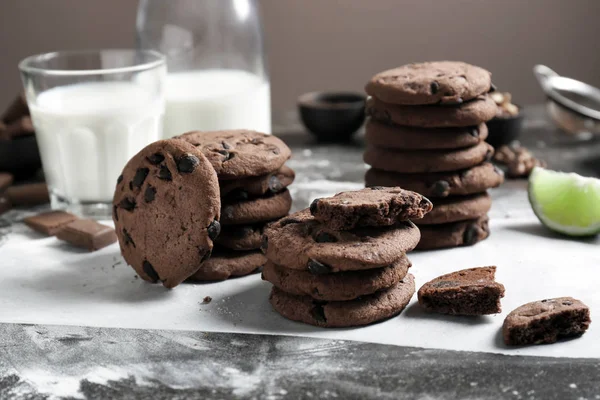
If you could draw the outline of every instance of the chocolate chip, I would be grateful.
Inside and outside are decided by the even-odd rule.
[[[309,271],[313,274],[316,275],[331,273],[332,269],[328,266],[317,261],[312,259],[310,259],[307,266]]]
[[[273,176],[269,177],[268,184],[269,189],[272,193],[276,193],[282,190],[284,187],[282,183],[279,178],[275,175],[271,175]]]
[[[478,236],[478,228],[476,224],[469,224],[465,230],[463,237],[463,241],[465,245],[472,245],[477,242]]]
[[[564,301],[563,300],[562,305],[569,306],[573,304],[571,301]]]
[[[317,321],[322,323],[326,323],[327,321],[324,310],[323,305],[324,304],[313,302],[314,306],[311,310],[311,314],[313,318]],[[326,304],[328,303],[323,303]]]
[[[443,288],[456,286],[458,283],[454,281],[437,281],[439,282],[434,282],[432,285],[432,287],[437,288]]]
[[[369,189],[374,190],[382,190],[386,189],[385,187],[381,186],[373,186],[369,187]]]
[[[448,182],[444,180],[439,180],[435,182],[434,182],[431,187],[432,194],[436,197],[446,197],[449,193],[450,186]]]
[[[314,215],[317,211],[318,203],[320,199],[321,198],[317,198],[313,200],[310,206],[310,213]]]
[[[165,158],[164,155],[163,155],[159,153],[155,153],[147,157],[147,159],[151,164],[156,165],[157,165],[163,162]]]
[[[172,176],[171,172],[166,165],[161,165],[160,168],[158,176],[159,179],[168,181],[172,181]]]
[[[128,198],[124,198],[119,204],[120,207],[128,211],[133,211],[136,206],[136,201],[133,199]]]
[[[157,193],[156,188],[153,187],[149,185],[148,186],[145,191],[144,195],[144,199],[146,203],[148,203],[152,202],[155,199],[156,191]]]
[[[222,144],[221,142],[223,148],[226,149],[230,149],[232,148],[227,142],[223,141],[222,140]]]
[[[491,83],[489,93],[491,93],[497,91],[497,86],[493,83]]]
[[[177,160],[177,168],[180,173],[189,173],[193,172],[196,167],[200,164],[200,160],[195,156],[190,154],[186,154]]]
[[[322,231],[321,230],[314,238],[315,242],[320,243],[334,243],[338,241],[338,239],[334,236],[326,232]]]
[[[485,157],[485,161],[490,161],[492,158],[494,153],[493,150],[489,149],[486,153]]]
[[[146,275],[148,275],[153,282],[156,282],[160,280],[160,278],[158,274],[155,270],[151,263],[144,259],[143,264],[143,270]]]
[[[479,137],[479,130],[477,126],[475,126],[470,128],[469,129],[469,133],[474,137]]]
[[[117,179],[117,184],[120,184],[123,180],[123,176],[121,173]]]
[[[141,187],[147,176],[149,172],[149,168],[138,168],[135,175],[133,179],[130,183],[130,189],[139,188]]]
[[[135,249],[136,246],[132,238],[126,229],[123,229],[122,231],[124,239],[125,245],[132,244]]]
[[[279,155],[280,153],[280,149],[278,148],[274,148],[273,150],[272,148],[272,153],[276,154],[274,155]]]
[[[254,145],[262,143],[262,139],[260,138],[254,138],[250,140],[251,145],[252,144],[256,144]]]
[[[263,235],[261,245],[260,247],[262,252],[264,253],[267,251],[268,247],[268,237],[265,235]]]
[[[544,303],[548,301],[548,299],[545,299],[540,301],[543,303]]]
[[[207,250],[201,249],[205,251],[203,255],[200,262],[202,263],[206,261],[211,257],[212,251],[210,250],[206,251]]]
[[[213,220],[210,224],[207,229],[208,235],[211,240],[215,240],[217,238],[221,231],[221,226],[218,220]]]
[[[118,212],[117,214],[118,207],[115,205],[113,205],[113,217],[115,221],[116,221],[120,220],[118,218]]]
[[[494,165],[494,172],[499,175],[504,175],[504,173],[498,166]]]
[[[218,150],[217,152],[222,155],[223,155],[223,160],[221,161],[225,162],[233,158],[234,156],[235,155],[225,150]]]
[[[436,94],[439,91],[440,87],[439,83],[436,81],[432,81],[430,85],[430,89],[432,94]]]

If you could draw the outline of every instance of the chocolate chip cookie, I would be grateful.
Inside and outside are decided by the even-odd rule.
[[[474,146],[485,140],[489,134],[485,124],[481,124],[477,126],[446,128],[419,128],[384,124],[370,119],[366,124],[365,129],[365,140],[371,145],[378,147],[406,150],[441,149],[452,149],[470,147]]]
[[[203,132],[199,131],[190,132],[177,137],[190,143],[199,148],[213,166],[220,180],[226,180],[260,176],[268,174],[279,169],[291,155],[289,147],[278,138],[274,136],[248,130],[230,130],[226,131]]]
[[[490,188],[496,187],[504,182],[504,173],[499,169],[490,163],[487,162],[471,168],[455,172],[449,172],[417,174],[405,174],[390,172],[378,169],[372,168],[367,171],[365,178],[366,182],[366,186],[399,186],[405,189],[414,191],[430,198],[441,198],[449,196],[456,196],[473,194],[482,192]]]
[[[589,309],[584,303],[571,297],[562,297],[532,302],[521,306],[509,313],[503,324],[503,337],[506,345],[548,344],[553,343],[560,339],[580,336],[588,329],[591,322]]]
[[[310,214],[309,210],[303,210],[279,220],[266,228],[262,249],[270,261],[287,268],[312,271],[314,273],[324,273],[375,268],[390,265],[416,246],[420,238],[419,229],[410,221],[400,222],[393,226],[376,228],[372,227],[358,228],[348,231],[337,231],[332,229],[326,224],[320,223]]]
[[[434,202],[433,210],[416,223],[420,225],[441,224],[479,218],[487,214],[490,209],[492,204],[492,200],[490,195],[485,193],[471,195],[454,197],[450,197],[442,199],[436,199]]]
[[[152,282],[162,281],[164,287],[173,288],[197,271],[210,255],[214,239],[219,235],[220,199],[217,176],[212,166],[198,149],[185,141],[171,139],[158,141],[145,147],[128,162],[118,180],[113,201],[113,218],[123,257],[143,279]]]
[[[224,225],[229,225],[252,224],[257,222],[274,220],[287,215],[291,207],[292,201],[289,191],[286,189],[279,193],[258,198],[229,204],[224,204],[221,211],[221,223]]]
[[[260,176],[233,180],[222,180],[219,182],[221,195],[225,202],[230,201],[243,200],[281,192],[293,182],[295,177],[294,170],[284,165],[281,168],[268,174]]]
[[[366,107],[366,113],[373,119],[383,123],[428,128],[437,128],[470,126],[477,125],[490,120],[495,117],[497,111],[497,107],[494,101],[488,96],[481,96],[457,106],[404,106],[385,103],[377,99],[372,97],[367,100]]]
[[[462,62],[444,61],[407,64],[400,67],[381,72],[373,77],[366,86],[366,92],[370,95],[392,104],[416,105],[435,104],[458,104],[476,97],[481,94],[489,92],[491,87],[491,73],[482,68]]]
[[[371,146],[366,149],[363,158],[365,162],[374,168],[392,172],[409,173],[424,173],[450,171],[454,171],[469,168],[479,164],[485,161],[489,161],[493,155],[493,147],[485,142],[469,148],[449,150],[415,150],[411,151],[397,150],[393,150]]]
[[[188,278],[188,281],[210,281],[225,280],[231,277],[240,276],[244,276],[255,272],[267,262],[266,258],[260,251],[238,252],[229,252],[222,250],[216,250],[210,258],[202,264],[202,265],[192,276]]]
[[[500,299],[504,297],[505,289],[503,285],[495,281],[496,266],[489,266],[462,270],[443,275],[432,280],[421,287],[418,292],[418,299],[420,306],[432,312],[455,315],[483,315],[501,313],[501,307]]]
[[[222,247],[232,250],[243,251],[259,249],[262,243],[263,231],[267,223],[256,223],[258,224],[246,225],[231,225],[223,226],[221,230],[220,235],[216,238],[215,243]]]
[[[315,199],[311,204],[310,211],[315,219],[327,225],[332,230],[349,230],[356,227],[379,226],[389,226],[408,219],[420,219],[432,209],[432,203],[426,198],[417,193],[396,187],[387,187],[376,186],[360,190],[339,193],[332,197]]]
[[[414,278],[411,274],[407,274],[405,278],[390,288],[349,301],[326,301],[316,300],[309,296],[299,296],[287,293],[274,286],[270,296],[270,301],[274,309],[283,316],[288,319],[322,327],[345,327],[366,325],[392,317],[400,313],[407,305],[414,294],[415,289]]]
[[[437,225],[420,225],[421,239],[416,248],[418,250],[424,250],[451,247],[473,245],[485,239],[489,236],[488,217],[484,216],[477,219]]]
[[[286,293],[303,296],[309,296],[317,300],[338,301],[345,301],[355,299],[361,296],[368,295],[395,285],[405,277],[411,264],[407,257],[403,256],[398,261],[387,267],[358,271],[351,271],[316,275],[310,272],[285,268],[268,261],[263,270],[262,279],[268,281]]]

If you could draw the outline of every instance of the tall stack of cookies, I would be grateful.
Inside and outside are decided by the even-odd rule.
[[[268,223],[287,215],[291,207],[292,200],[287,187],[294,181],[295,175],[293,170],[283,164],[291,157],[291,150],[277,137],[247,130],[232,130],[211,132],[191,132],[177,137],[192,144],[203,153],[216,171],[219,183],[221,202],[220,234],[215,238],[215,247],[211,256],[190,279],[197,281],[223,280],[233,276],[242,276],[252,273],[265,264],[266,259],[260,250],[264,226]]]
[[[266,230],[262,249],[268,260],[263,269],[263,279],[273,283],[270,301],[275,310],[288,319],[324,327],[341,327],[365,325],[391,317],[401,312],[409,302],[415,291],[414,277],[407,272],[411,264],[405,253],[415,248],[420,238],[419,229],[409,220],[421,218],[432,209],[432,202],[416,193],[398,188],[373,187],[353,192],[344,192],[330,198],[315,199],[310,207],[282,219],[269,226]]]
[[[491,199],[486,190],[501,185],[504,179],[503,173],[489,162],[493,155],[493,148],[485,142],[488,133],[485,123],[496,115],[497,106],[487,93],[494,90],[489,71],[461,62],[442,61],[406,65],[374,75],[365,88],[370,97],[367,102],[367,113],[370,117],[366,126],[366,139],[368,146],[364,154],[364,161],[372,167],[366,174],[366,186],[397,186],[418,192],[432,199],[434,210],[418,222],[422,237],[417,249],[430,249],[474,244],[489,237],[488,219],[487,214],[491,206]]]

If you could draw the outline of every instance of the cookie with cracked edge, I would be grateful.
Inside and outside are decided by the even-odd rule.
[[[485,69],[462,62],[450,61],[437,61],[433,62],[412,63],[378,73],[367,84],[365,89],[368,94],[389,103],[408,105],[446,104],[460,104],[490,91],[492,87],[491,73]]]
[[[403,256],[390,266],[367,270],[320,274],[314,274],[308,271],[294,270],[280,266],[268,261],[262,271],[262,279],[268,281],[286,293],[303,296],[309,296],[317,300],[338,301],[347,301],[391,287],[397,283],[406,276],[411,265],[407,256]]]
[[[459,127],[478,125],[494,118],[498,109],[496,103],[488,96],[480,96],[474,99],[460,105],[452,106],[404,106],[385,103],[378,99],[373,97],[368,98],[366,104],[366,114],[373,119],[383,123],[416,127],[429,128],[436,128]]]
[[[502,331],[505,344],[510,345],[551,344],[562,338],[579,337],[588,329],[591,321],[589,308],[582,301],[569,297],[561,297],[531,302],[523,305],[509,313],[504,321]]]
[[[418,250],[424,250],[473,245],[487,238],[490,233],[488,223],[489,219],[485,216],[476,219],[445,224],[429,225],[420,225],[421,239],[416,248]]]
[[[505,289],[503,285],[495,281],[496,266],[488,266],[461,270],[440,276],[424,284],[417,293],[419,305],[429,311],[445,314],[456,315],[468,315],[472,316],[481,315],[496,314],[501,312],[501,298],[504,297]]]
[[[295,180],[295,172],[284,164],[281,168],[268,174],[256,177],[245,178],[234,180],[222,180],[219,182],[221,195],[225,202],[237,201],[241,201],[266,195],[278,193],[282,191],[290,185]]]
[[[173,288],[193,274],[211,254],[214,240],[220,232],[220,200],[217,176],[212,166],[197,148],[181,140],[171,139],[158,141],[145,147],[128,162],[118,180],[113,200],[113,219],[122,254],[128,264],[132,266],[142,279],[152,282],[161,281],[166,288]]]
[[[369,169],[365,176],[366,186],[399,186],[405,189],[414,191],[432,199],[453,196],[460,196],[473,194],[483,192],[488,189],[497,187],[504,182],[504,172],[490,163],[487,162],[468,169],[456,171],[432,173],[410,174],[396,173],[373,168]]]
[[[177,137],[190,143],[198,148],[203,153],[213,166],[220,180],[226,180],[260,176],[268,174],[282,167],[286,160],[290,159],[291,151],[285,143],[275,136],[249,130],[224,130],[211,132],[197,131],[189,132]]]
[[[310,206],[310,212],[316,219],[334,230],[349,230],[356,227],[381,226],[389,226],[405,220],[419,219],[432,210],[432,204],[428,199],[417,193],[397,187],[384,187],[377,186],[364,189],[339,193],[331,197],[315,199]]]
[[[493,147],[484,141],[479,144],[470,148],[447,150],[402,150],[381,148],[370,146],[365,150],[363,157],[365,163],[370,165],[374,168],[392,172],[407,173],[425,173],[455,171],[469,168],[490,160],[494,153]]]
[[[385,124],[369,119],[366,124],[365,129],[365,140],[368,144],[379,147],[390,148],[405,150],[417,150],[454,149],[474,146],[484,141],[488,135],[487,125],[483,123],[477,126],[442,128],[420,128]]]
[[[492,200],[489,194],[484,192],[479,194],[443,198],[434,200],[433,210],[417,222],[420,225],[424,225],[441,224],[467,220],[479,218],[487,214],[491,208]]]
[[[187,280],[191,282],[198,281],[212,281],[225,280],[231,277],[244,276],[258,271],[267,261],[266,257],[259,251],[233,252],[219,249],[215,251],[209,259],[203,263],[201,267],[191,276]]]
[[[341,327],[362,326],[390,318],[402,312],[414,294],[415,290],[414,276],[408,273],[405,278],[390,288],[349,301],[326,301],[316,300],[309,296],[299,296],[287,293],[274,286],[271,292],[270,302],[275,310],[284,317],[291,320],[322,327]]]
[[[258,198],[229,204],[223,204],[221,212],[221,222],[224,226],[229,225],[251,224],[264,221],[271,221],[284,216],[288,214],[292,204],[292,199],[289,191],[286,189],[279,193]]]
[[[419,229],[410,221],[402,221],[393,226],[356,228],[348,231],[337,231],[318,221],[311,215],[309,210],[305,209],[283,218],[269,225],[265,230],[262,248],[268,259],[275,263],[293,269],[306,270],[316,273],[324,273],[377,268],[391,264],[405,254],[415,248],[420,238]]]

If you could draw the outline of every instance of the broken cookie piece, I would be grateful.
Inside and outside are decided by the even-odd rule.
[[[521,306],[511,312],[506,318],[503,325],[503,334],[504,342],[508,345],[547,344],[553,343],[561,338],[576,337],[582,335],[588,328],[591,322],[589,309],[584,303],[571,297],[563,297],[532,302]]]
[[[418,292],[418,303],[424,308],[430,311],[444,314],[459,315],[480,315],[493,314],[501,312],[500,298],[504,297],[505,289],[503,285],[495,281],[496,266],[483,267],[461,270],[435,278],[421,287]]]
[[[528,177],[534,167],[546,167],[547,165],[545,161],[535,158],[531,152],[526,148],[517,143],[514,143],[509,146],[505,145],[499,148],[494,155],[494,161],[506,168],[508,176],[513,178]]]

